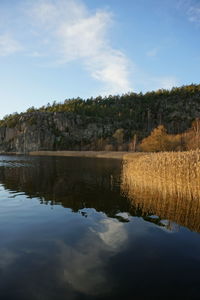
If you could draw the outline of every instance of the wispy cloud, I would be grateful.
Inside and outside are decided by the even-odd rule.
[[[4,56],[13,54],[22,50],[25,56],[37,60],[42,66],[51,65],[67,65],[71,62],[78,62],[90,76],[94,80],[100,83],[98,90],[93,93],[97,94],[119,94],[131,91],[138,85],[143,89],[171,88],[172,86],[177,85],[177,79],[172,76],[166,76],[162,78],[158,78],[155,73],[151,76],[144,70],[135,62],[130,61],[124,52],[119,49],[113,48],[110,36],[115,24],[115,19],[112,12],[107,9],[101,9],[91,10],[84,4],[84,0],[21,0],[21,6],[17,7],[17,12],[13,10],[13,18],[7,16],[7,22],[5,26],[9,31],[3,30],[9,34],[0,34],[0,56]],[[152,58],[157,56],[162,46],[156,45],[145,54]],[[182,1],[188,4],[191,0]],[[18,40],[22,41],[19,44]],[[191,4],[190,8],[192,12]],[[12,19],[12,22],[8,20]]]
[[[37,28],[41,40],[48,49],[59,56],[59,63],[66,63],[75,60],[80,60],[87,71],[90,73],[91,77],[103,83],[105,90],[111,93],[119,93],[128,92],[131,88],[128,68],[129,62],[126,56],[120,51],[112,47],[109,41],[109,29],[113,22],[113,16],[109,11],[105,10],[94,11],[92,14],[82,2],[75,0],[59,0],[55,1],[49,0],[41,0],[34,3],[29,9],[29,15],[34,23],[35,29]]]
[[[7,56],[13,54],[22,50],[22,47],[18,41],[16,40],[10,35],[6,33],[7,34],[3,33],[5,34],[0,35],[0,56]]]
[[[191,6],[188,11],[188,13],[189,21],[200,24],[200,3],[194,6]]]
[[[198,24],[200,24],[200,4],[199,0],[179,0],[177,3],[177,8],[180,10],[184,11],[189,21]]]

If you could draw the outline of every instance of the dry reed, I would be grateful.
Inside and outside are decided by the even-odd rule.
[[[122,175],[122,191],[133,201],[134,205],[138,206],[145,211],[149,211],[162,217],[176,222],[181,225],[186,226],[193,230],[200,231],[200,150],[195,151],[148,153],[136,155],[127,155],[124,160]]]

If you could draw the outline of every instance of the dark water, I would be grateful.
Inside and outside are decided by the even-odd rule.
[[[13,299],[17,300],[86,299],[200,299],[200,239],[199,230],[200,218],[192,206],[185,210],[180,207],[176,212],[176,216],[169,220],[165,219],[165,214],[158,209],[159,205],[154,205],[153,211],[146,206],[140,204],[140,200],[133,201],[127,198],[120,183],[121,162],[116,160],[102,159],[39,157],[30,158],[9,156],[0,156],[0,300]],[[174,223],[181,219],[181,223]]]

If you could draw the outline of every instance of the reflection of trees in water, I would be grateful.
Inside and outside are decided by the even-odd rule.
[[[162,219],[168,219],[193,230],[200,231],[199,217],[200,213],[200,205],[199,201],[183,197],[179,194],[174,196],[168,193],[166,184],[161,190],[158,184],[158,190],[147,189],[143,184],[136,184],[129,172],[126,165],[123,166],[122,173],[122,182],[121,186],[123,194],[120,195],[120,182],[121,162],[117,160],[102,159],[78,158],[37,157],[29,161],[29,166],[13,163],[12,167],[5,166],[0,168],[0,181],[9,191],[23,192],[30,198],[37,197],[42,204],[50,204],[54,205],[59,204],[76,212],[80,211],[83,216],[87,218],[87,213],[83,208],[93,208],[106,214],[110,217],[116,218],[121,222],[127,222],[129,218],[119,214],[121,212],[126,212],[131,216],[138,216],[149,222],[153,223],[160,226],[170,227],[171,223],[163,224]],[[152,217],[152,215],[157,215],[157,217]]]
[[[134,162],[127,162],[123,164],[122,175],[122,180],[121,187],[123,192],[130,200],[133,206],[139,208],[142,212],[159,216],[160,218],[169,220],[175,222],[180,225],[185,226],[194,231],[200,232],[200,190],[198,194],[196,189],[195,191],[195,198],[191,192],[189,183],[181,192],[181,189],[173,189],[162,178],[154,180],[149,177],[148,180],[144,175],[139,177],[138,174],[135,174],[131,165]]]
[[[147,221],[163,226],[160,222],[160,218],[154,219],[150,218],[148,214],[141,211],[141,209],[133,207],[126,197],[120,195],[120,183],[121,161],[107,159],[67,158],[44,157],[40,158],[34,158],[30,161],[28,166],[15,162],[12,163],[12,167],[0,167],[0,181],[7,190],[18,192],[24,192],[29,198],[37,197],[42,204],[49,204],[53,205],[60,204],[64,207],[70,208],[75,212],[79,211],[86,218],[88,213],[83,208],[93,208],[104,213],[108,216],[116,219],[121,222],[129,222],[128,215],[142,217]],[[127,212],[126,217],[120,212]]]
[[[121,162],[117,160],[83,158],[75,158],[40,157],[36,158],[33,158],[31,166],[17,167],[0,167],[0,181],[4,186],[7,189],[12,191],[23,192],[29,197],[38,197],[43,204],[51,204],[53,205],[60,204],[65,207],[70,208],[75,212],[76,212],[84,208],[94,208],[98,211],[104,212],[111,217],[116,217],[117,212],[125,211],[129,211],[129,204],[120,194],[120,183],[119,185],[120,176]]]

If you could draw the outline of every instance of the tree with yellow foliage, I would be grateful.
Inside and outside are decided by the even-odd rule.
[[[168,151],[169,149],[169,144],[168,137],[166,129],[163,125],[159,125],[158,127],[154,129],[148,137],[143,139],[140,145],[141,150],[145,152],[153,152],[164,151]]]

